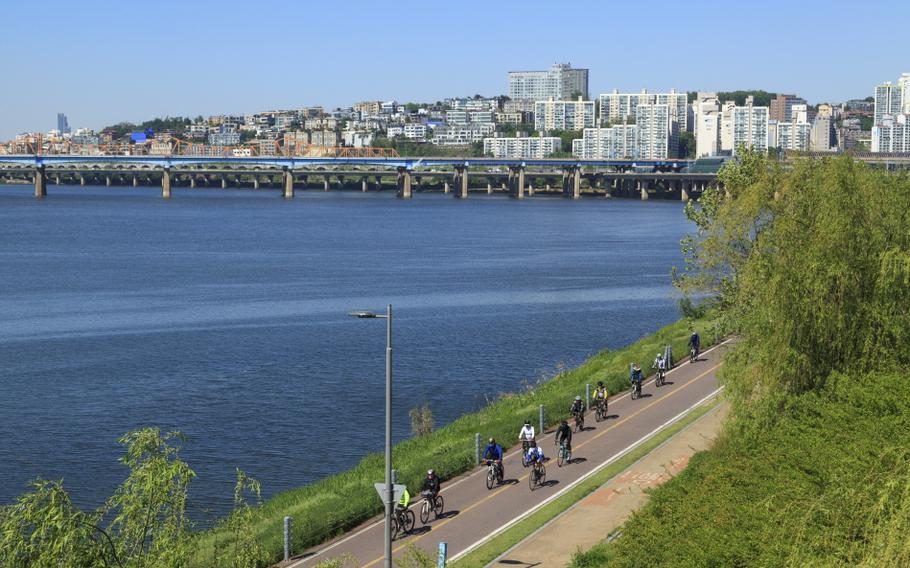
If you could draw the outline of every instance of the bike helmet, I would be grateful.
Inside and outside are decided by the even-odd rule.
[[[562,420],[561,424],[564,426],[567,426],[568,424],[566,420]]]
[[[491,444],[495,444],[496,442],[495,443],[495,438],[491,437],[490,439],[489,437],[489,443]]]
[[[427,471],[427,475],[431,477],[434,476],[435,476],[435,471],[432,469],[431,469]]]
[[[655,356],[658,358],[659,358],[663,355],[660,353],[659,353]]]
[[[578,395],[575,397],[575,401],[581,401],[581,397],[582,396]]]
[[[531,420],[529,419],[524,422],[525,427],[526,426],[530,426],[531,424]]]
[[[634,363],[632,368],[634,369],[632,370],[639,370],[641,369],[639,365],[636,363]]]
[[[597,386],[599,387],[603,387],[604,385],[603,386],[603,381],[598,381]]]

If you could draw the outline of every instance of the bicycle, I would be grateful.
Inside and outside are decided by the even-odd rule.
[[[531,442],[536,441],[533,439],[528,440],[522,440],[522,463],[523,467],[528,468],[529,464],[527,457],[528,457],[528,451],[530,447]]]
[[[416,521],[416,517],[413,511],[409,509],[405,509],[397,506],[392,518],[392,540],[396,539],[400,533],[409,533],[414,527]]]
[[[665,384],[665,370],[661,368],[658,368],[655,380],[655,386],[659,388]]]
[[[486,486],[488,490],[492,490],[494,484],[501,484],[503,480],[503,471],[501,465],[496,460],[487,460],[488,472],[486,478]]]
[[[533,491],[538,486],[543,486],[546,482],[546,473],[545,466],[539,462],[535,462],[531,472],[529,475],[529,482],[530,490]]]
[[[605,420],[607,415],[607,408],[608,404],[606,398],[598,400],[595,405],[595,420],[598,422]]]
[[[641,395],[641,381],[633,381],[632,390],[630,396],[632,400],[640,399]]]
[[[581,411],[574,413],[575,425],[575,432],[584,431],[584,411]]]
[[[434,518],[438,519],[443,514],[444,500],[438,493],[435,495],[428,491],[424,491],[420,493],[424,498],[420,512],[420,517],[422,524],[426,525],[429,520],[430,513],[433,513]]]
[[[564,463],[571,463],[571,450],[567,446],[564,440],[560,445],[557,457],[557,466],[561,468]]]
[[[699,351],[697,347],[692,347],[690,350],[690,363],[695,363],[698,359]]]

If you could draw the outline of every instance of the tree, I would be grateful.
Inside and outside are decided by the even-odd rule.
[[[754,106],[769,106],[772,99],[776,98],[777,94],[761,90],[738,90],[730,92],[718,92],[717,95],[720,102],[722,103],[726,101],[733,100],[737,106],[744,106],[747,96],[754,96]]]
[[[433,430],[434,421],[432,412],[428,404],[423,404],[422,406],[416,407],[409,411],[412,433],[417,436],[429,434]]]
[[[689,131],[682,131],[679,136],[679,157],[694,158],[696,151],[696,141],[693,133]]]

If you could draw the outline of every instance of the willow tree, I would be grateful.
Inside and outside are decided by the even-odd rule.
[[[730,355],[724,378],[739,411],[774,410],[789,396],[819,387],[831,371],[882,369],[909,362],[905,346],[910,336],[910,225],[910,182],[906,176],[872,169],[847,157],[817,160],[797,160],[786,171],[755,152],[745,152],[738,161],[725,166],[719,176],[725,188],[707,192],[698,203],[687,207],[687,214],[695,223],[697,233],[682,243],[687,262],[685,270],[676,274],[676,285],[686,294],[705,294],[716,299],[725,318],[743,336]],[[767,404],[742,404],[759,401]]]

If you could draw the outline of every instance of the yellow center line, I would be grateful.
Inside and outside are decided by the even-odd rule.
[[[580,448],[597,439],[647,410],[654,405],[663,401],[693,384],[719,367],[722,363],[718,363],[683,385],[663,397],[652,402],[608,427],[591,438],[577,445]],[[393,554],[403,550],[410,543],[417,542],[427,535],[432,534],[432,528],[439,529],[468,512],[488,501],[509,488],[519,485],[530,474],[521,476],[516,484],[510,484],[490,493],[486,496],[460,511],[458,516],[448,518],[433,526],[429,532],[412,537],[393,549]],[[368,568],[384,560],[384,556],[381,556],[362,566]]]

